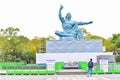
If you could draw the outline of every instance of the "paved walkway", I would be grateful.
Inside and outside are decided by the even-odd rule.
[[[91,77],[87,77],[86,75],[0,75],[0,80],[120,80],[120,74],[95,74]]]

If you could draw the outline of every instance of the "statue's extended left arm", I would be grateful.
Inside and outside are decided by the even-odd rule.
[[[78,25],[85,25],[93,23],[93,21],[88,21],[90,22],[78,22]]]

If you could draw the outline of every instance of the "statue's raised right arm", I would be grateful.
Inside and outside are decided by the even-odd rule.
[[[59,14],[59,18],[62,23],[65,21],[63,17],[62,18],[62,13],[61,12],[63,8],[62,4],[61,6],[60,4]]]

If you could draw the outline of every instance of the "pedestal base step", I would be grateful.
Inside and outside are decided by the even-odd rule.
[[[87,71],[80,69],[65,69],[61,70],[55,73],[58,75],[86,75],[87,73]]]

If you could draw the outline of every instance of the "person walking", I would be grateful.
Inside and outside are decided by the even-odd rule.
[[[88,72],[87,77],[90,77],[88,76],[92,77],[92,73],[93,63],[91,58],[90,61],[88,63]]]

